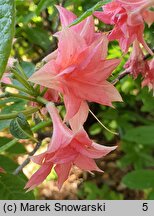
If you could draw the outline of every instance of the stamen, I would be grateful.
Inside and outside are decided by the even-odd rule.
[[[98,122],[101,126],[109,132],[115,135],[120,135],[117,133],[112,131],[105,126],[96,116],[93,112],[89,109],[90,112],[93,116]]]

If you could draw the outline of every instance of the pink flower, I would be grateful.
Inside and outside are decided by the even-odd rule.
[[[8,59],[7,67],[6,65],[6,70],[1,79],[0,82],[2,82],[6,84],[11,84],[11,81],[9,77],[9,72],[8,72],[10,69],[10,67],[11,69],[16,61],[17,60],[11,57]]]
[[[143,81],[142,84],[142,86],[148,86],[149,90],[152,90],[152,88],[154,92],[154,59],[152,59],[152,60],[148,62],[149,68],[149,70],[147,70]]]
[[[94,42],[97,38],[101,36],[101,33],[96,33],[95,30],[94,20],[92,16],[90,16],[78,24],[71,27],[70,28],[77,33],[80,34],[81,37],[84,38],[87,44],[88,45],[89,45]],[[71,12],[60,6],[56,6],[58,10],[60,15],[60,19],[62,27],[62,29],[69,26],[76,18],[77,20],[77,16]],[[60,35],[60,31],[59,33],[54,34],[56,35]]]
[[[48,147],[47,151],[39,155],[31,157],[33,161],[41,166],[37,172],[33,174],[33,175],[27,183],[25,188],[29,188],[29,191],[41,183],[50,173],[53,166],[58,176],[58,186],[60,190],[64,182],[68,177],[72,165],[75,165],[83,170],[90,171],[101,171],[97,166],[94,159],[102,157],[106,155],[117,147],[108,147],[97,144],[90,140],[86,132],[81,128],[78,132],[74,132],[65,125],[62,121],[59,116],[56,108],[50,102],[47,107],[53,121],[53,136],[51,141]]]
[[[90,16],[78,24],[74,26],[70,27],[73,31],[77,33],[83,38],[84,38],[88,46],[89,45],[92,43],[102,35],[101,33],[96,33],[95,30],[94,24],[94,20],[92,16]],[[62,30],[69,26],[77,17],[75,14],[60,6],[56,6],[58,10],[60,15],[60,19],[62,27]],[[43,61],[48,62],[49,60],[56,59],[58,54],[58,50],[56,50],[50,54],[43,59]],[[55,32],[54,36],[59,37],[60,37],[61,31],[56,33]]]
[[[94,15],[99,19],[105,23],[108,24],[114,25],[113,29],[110,33],[108,37],[109,40],[113,40],[117,39],[119,42],[121,49],[125,52],[127,52],[131,44],[137,39],[145,48],[149,53],[153,54],[149,47],[147,45],[143,37],[144,29],[144,19],[149,25],[154,21],[153,14],[154,14],[152,11],[148,11],[147,8],[152,5],[153,5],[153,1],[141,0],[133,0],[129,1],[123,0],[116,0],[103,6],[103,12],[95,12]]]
[[[5,173],[5,171],[1,166],[0,169],[0,173]]]
[[[105,59],[107,54],[107,40],[105,35],[95,41],[90,45],[88,45],[85,39],[80,35],[71,29],[65,28],[61,33],[59,37],[58,50],[58,54],[56,59],[52,59],[39,70],[30,77],[30,81],[52,89],[54,89],[63,94],[67,113],[66,114],[66,120],[71,119],[78,111],[82,103],[87,101],[96,102],[104,105],[111,106],[113,101],[121,101],[121,98],[118,92],[114,86],[108,82],[106,80],[119,63],[121,61],[117,59],[107,60]]]
[[[12,83],[9,77],[9,73],[4,73],[0,81],[1,82],[7,84],[11,84]]]
[[[138,78],[136,77],[140,74],[142,74],[142,76],[145,76],[146,72],[147,71],[149,67],[146,61],[144,61],[144,55],[142,50],[140,46],[138,41],[136,39],[133,43],[133,49],[131,55],[129,59],[126,63],[124,67],[125,68],[131,73],[129,74],[132,74],[134,78]]]

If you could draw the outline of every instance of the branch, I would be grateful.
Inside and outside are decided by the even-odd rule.
[[[131,72],[126,69],[127,70],[125,70],[121,73],[119,74],[117,78],[115,78],[111,83],[114,85],[118,83],[116,82],[118,82],[126,76],[131,73]],[[151,56],[152,58],[151,54],[148,54],[144,56],[143,61],[144,61],[148,60]],[[154,48],[153,47],[152,52],[154,52]]]
[[[118,75],[118,77],[111,82],[113,85],[117,84],[117,82],[118,82],[122,79],[129,74],[130,74],[130,71],[126,70],[123,71],[123,72]]]
[[[40,147],[41,146],[41,142],[38,142],[32,152],[30,152],[28,156],[22,164],[18,167],[17,168],[13,173],[15,175],[17,175],[25,166],[29,164],[30,160],[30,157],[33,156]]]

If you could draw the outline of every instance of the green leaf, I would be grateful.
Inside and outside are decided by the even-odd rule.
[[[152,170],[136,170],[138,171],[133,171],[129,173],[123,177],[122,181],[128,188],[135,189],[140,189],[140,190],[149,188],[153,188],[154,186],[154,171]]]
[[[1,120],[0,123],[0,131],[1,131],[9,127],[10,123],[10,120]]]
[[[1,190],[0,195],[0,200],[31,200],[35,199],[34,194],[31,192],[27,193],[26,194],[24,189],[23,189],[26,183],[26,180],[19,176],[16,176],[12,174],[8,174],[9,173],[5,174],[0,174],[0,186]]]
[[[6,172],[11,173],[18,167],[18,164],[16,163],[8,157],[4,156],[5,155],[0,155],[0,166],[2,166]]]
[[[27,34],[27,38],[30,42],[39,46],[43,49],[46,50],[50,47],[51,43],[51,40],[50,42],[48,32],[40,28],[36,27],[32,28],[26,28],[25,31]]]
[[[147,198],[149,200],[154,200],[154,188],[149,194]]]
[[[35,12],[37,15],[38,16],[41,12],[42,11],[48,7],[49,6],[51,6],[54,1],[52,0],[40,0],[40,1],[35,11]]]
[[[151,126],[141,126],[136,128],[130,129],[129,129],[123,137],[124,140],[131,142],[133,142],[144,145],[154,145],[154,125],[149,125]]]
[[[70,24],[70,27],[79,23],[85,19],[93,14],[94,12],[95,11],[101,7],[102,6],[112,1],[110,0],[103,0],[105,1],[101,1],[99,2],[95,5],[86,11],[79,17],[74,21],[72,21],[74,22]]]
[[[0,80],[5,70],[10,53],[11,49],[12,42],[14,34],[15,18],[15,5],[14,0],[4,0],[0,2]]]
[[[17,155],[18,154],[24,154],[26,153],[26,149],[25,149],[24,145],[20,144],[22,143],[16,142],[14,146],[13,146],[8,149],[6,149],[6,153]],[[12,142],[12,140],[5,137],[0,137],[0,150],[2,147],[5,148],[5,144],[6,145],[11,142]],[[1,153],[1,149],[0,151]]]
[[[25,139],[32,138],[33,136],[33,134],[29,124],[26,119],[26,118],[23,113],[19,113],[17,117],[11,121],[10,126],[10,131],[13,136],[19,139]]]

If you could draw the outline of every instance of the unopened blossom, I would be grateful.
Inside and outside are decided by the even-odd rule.
[[[107,52],[107,44],[108,42],[106,36],[102,35],[102,37],[95,40],[92,44],[88,45],[85,39],[81,35],[77,33],[72,29],[66,28],[60,33],[57,53],[58,51],[57,58],[51,60],[47,63],[39,70],[32,75],[29,80],[33,82],[49,88],[54,89],[63,94],[65,106],[67,111],[66,116],[66,120],[70,119],[77,113],[81,106],[82,102],[90,101],[91,102],[96,102],[104,105],[111,106],[113,101],[121,101],[121,97],[115,87],[106,80],[121,61],[117,59],[106,60]]]
[[[0,82],[2,82],[6,84],[11,84],[11,81],[9,76],[9,74],[10,76],[9,71],[13,66],[16,61],[17,60],[11,57],[8,59],[7,67],[6,65],[6,70],[1,79]]]
[[[149,53],[153,54],[149,47],[147,45],[143,37],[144,29],[144,21],[148,23],[150,25],[153,23],[154,19],[154,12],[148,10],[149,7],[154,5],[154,1],[152,0],[133,0],[129,1],[125,0],[116,0],[103,6],[103,11],[101,12],[95,12],[94,15],[99,19],[105,23],[108,24],[114,25],[113,29],[108,36],[109,41],[110,40],[118,40],[121,48],[124,52],[127,52],[130,45],[135,41],[133,40],[138,40],[145,48]]]
[[[0,173],[5,173],[5,171],[1,166],[0,169]]]
[[[146,73],[149,68],[149,66],[147,62],[148,61],[144,61],[144,55],[139,43],[136,39],[133,43],[133,49],[129,59],[128,60],[124,66],[124,68],[128,70],[130,73],[131,74],[132,74],[134,78],[137,78],[139,74],[142,74],[142,76],[145,76]]]
[[[97,166],[94,159],[103,157],[116,148],[117,147],[108,147],[100,145],[90,140],[90,139],[85,131],[82,127],[77,133],[68,128],[62,121],[59,115],[57,110],[52,103],[47,104],[47,108],[51,116],[53,123],[53,135],[50,143],[46,152],[36,156],[33,156],[32,159],[34,162],[40,165],[40,168],[33,175],[27,183],[25,188],[32,189],[44,181],[45,179],[50,173],[53,166],[58,176],[58,184],[59,190],[68,177],[70,171],[72,166],[75,165],[81,169],[87,171],[101,171]]]
[[[148,62],[149,68],[146,72],[145,77],[144,75],[144,79],[142,83],[142,86],[148,86],[149,90],[153,90],[154,93],[154,59],[152,59],[152,60]]]

